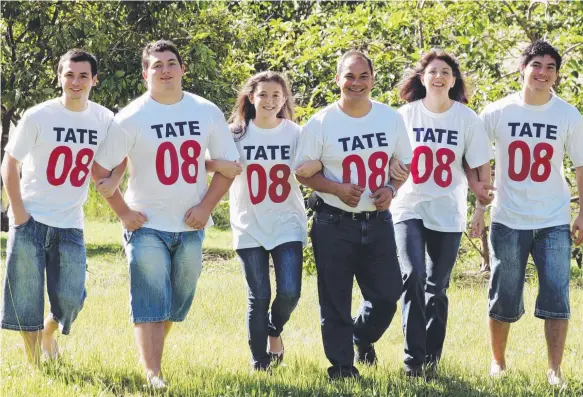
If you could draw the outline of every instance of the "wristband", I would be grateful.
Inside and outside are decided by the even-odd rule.
[[[397,188],[392,185],[393,184],[388,183],[384,186],[392,191],[393,197],[394,199],[397,195]]]

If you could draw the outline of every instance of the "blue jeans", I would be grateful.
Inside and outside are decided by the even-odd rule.
[[[279,336],[297,304],[300,297],[303,255],[302,242],[295,241],[282,244],[269,251],[262,247],[240,249],[236,251],[241,260],[247,284],[248,297],[247,316],[248,341],[252,357],[252,365],[256,368],[266,368],[270,362],[270,358],[267,352],[267,342],[268,336]],[[271,292],[269,273],[269,258],[270,254],[273,259],[276,283],[276,295],[270,310]]]
[[[134,323],[170,321],[175,322],[183,321],[189,311],[195,294],[196,286],[202,267],[202,243],[204,239],[204,230],[181,232],[168,232],[142,227],[133,232],[124,231],[125,250],[129,263],[131,316]]]
[[[31,332],[43,329],[45,271],[47,288],[52,317],[58,323],[62,334],[69,334],[71,325],[82,308],[86,297],[85,285],[86,269],[86,252],[82,230],[74,228],[56,228],[37,222],[31,217],[25,224],[10,227],[7,244],[7,258],[1,326],[5,329]]]
[[[397,302],[402,291],[402,281],[397,256],[392,217],[389,211],[380,212],[369,219],[354,219],[348,214],[334,211],[322,206],[317,206],[311,233],[317,271],[322,335],[325,353],[332,366],[328,369],[329,374],[353,373],[354,352],[353,343],[365,347],[378,341],[390,324],[396,310]],[[351,315],[352,293],[354,277],[356,278],[364,299],[354,320]]]
[[[571,241],[569,224],[533,230],[516,230],[499,223],[493,222],[491,226],[490,240],[491,248],[491,274],[489,290],[489,316],[494,319],[505,322],[515,322],[524,314],[523,293],[526,268],[529,252],[532,256],[537,270],[539,282],[539,291],[536,302],[535,316],[542,319],[570,319],[569,292]]]
[[[405,343],[404,349],[405,355],[404,359],[405,367],[412,370],[421,368],[424,363],[435,363],[440,359],[445,338],[448,313],[448,298],[446,294],[452,269],[455,263],[460,244],[462,232],[442,232],[431,230],[425,227],[421,219],[411,219],[395,224],[395,232],[404,286],[402,297],[402,320]]]

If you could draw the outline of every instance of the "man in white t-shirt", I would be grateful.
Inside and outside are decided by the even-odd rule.
[[[72,323],[82,308],[85,298],[86,253],[83,234],[83,205],[87,197],[90,170],[95,153],[106,135],[114,116],[110,110],[88,100],[91,89],[97,82],[97,62],[93,54],[73,48],[60,58],[57,71],[59,84],[63,91],[62,96],[39,104],[26,111],[6,146],[2,169],[2,176],[10,204],[10,228],[7,246],[7,264],[2,311],[1,328],[20,331],[25,341],[25,349],[30,362],[39,365],[41,349],[50,358],[55,358],[58,353],[54,333],[58,327],[64,335],[69,334]],[[45,274],[51,313],[44,319],[44,296]],[[22,177],[19,168],[22,163]]]
[[[548,349],[548,381],[556,386],[563,383],[560,369],[570,315],[569,300],[569,287],[571,243],[569,226],[571,213],[569,188],[564,178],[563,160],[565,153],[569,155],[575,167],[580,202],[583,198],[583,119],[578,110],[553,94],[550,90],[556,82],[561,64],[561,57],[555,48],[543,41],[536,41],[523,51],[520,68],[523,78],[522,90],[487,106],[481,115],[490,139],[495,146],[496,156],[495,184],[498,193],[494,201],[492,210],[491,241],[492,269],[489,291],[489,324],[492,353],[491,376],[500,376],[506,368],[505,350],[511,322],[517,321],[524,313],[522,297],[528,256],[532,255],[538,273],[539,289],[534,316],[545,320],[545,333]],[[583,215],[581,211],[573,223],[572,232],[575,244],[583,242]]]
[[[183,321],[191,306],[202,264],[202,244],[205,227],[212,225],[211,212],[233,181],[216,172],[207,188],[205,154],[207,148],[212,159],[237,160],[239,156],[222,112],[216,105],[200,97],[182,90],[183,63],[177,48],[172,42],[161,40],[147,45],[142,54],[143,77],[149,90],[117,114],[104,144],[97,154],[93,169],[95,181],[109,176],[111,170],[128,158],[130,173],[127,192],[123,198],[118,189],[107,201],[120,219],[124,228],[124,242],[130,270],[131,314],[141,362],[145,368],[149,385],[154,388],[165,388],[165,382],[161,376],[161,361],[164,342],[173,322]]]
[[[373,69],[371,60],[359,51],[349,51],[340,58],[337,69],[336,81],[341,90],[341,99],[314,115],[303,128],[296,160],[296,165],[308,160],[321,160],[324,170],[310,178],[297,177],[299,181],[315,190],[318,197],[311,235],[316,263],[324,350],[332,365],[328,370],[329,378],[359,377],[358,371],[353,365],[354,355],[353,342],[357,349],[356,362],[372,365],[377,361],[373,345],[389,326],[402,290],[401,274],[398,262],[392,218],[388,209],[398,187],[391,184],[389,173],[389,160],[393,155],[406,164],[411,163],[412,151],[402,118],[393,108],[369,99],[373,83]],[[355,319],[351,315],[352,287],[355,276],[365,299]]]

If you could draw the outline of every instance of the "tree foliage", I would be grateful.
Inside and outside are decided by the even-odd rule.
[[[337,57],[346,49],[357,48],[366,51],[375,64],[376,80],[373,98],[394,106],[401,105],[396,87],[404,72],[418,60],[423,52],[433,47],[439,47],[456,54],[473,90],[470,106],[479,111],[487,103],[498,99],[519,88],[518,57],[524,47],[537,38],[545,38],[557,46],[564,57],[558,94],[583,112],[583,2],[559,2],[547,0],[512,1],[435,2],[427,0],[384,2],[344,1],[311,1],[263,2],[244,0],[240,2],[57,2],[2,2],[1,85],[2,148],[5,143],[11,122],[16,125],[25,109],[59,94],[55,73],[58,57],[72,47],[83,47],[96,54],[100,62],[99,83],[92,95],[92,99],[116,111],[145,90],[141,80],[140,49],[149,41],[162,38],[171,39],[180,46],[186,66],[184,88],[216,102],[227,114],[234,101],[236,90],[251,74],[268,69],[285,72],[291,81],[296,98],[298,119],[302,123],[317,110],[338,98],[334,78]],[[568,164],[570,172],[567,177],[574,181],[572,165]]]

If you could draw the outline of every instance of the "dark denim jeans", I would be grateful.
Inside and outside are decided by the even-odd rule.
[[[364,346],[377,342],[388,327],[396,310],[396,305],[402,290],[402,283],[398,262],[391,214],[387,211],[367,220],[358,220],[324,208],[317,208],[311,232],[317,271],[322,334],[325,353],[332,366],[328,372],[344,374],[352,372],[354,356],[353,344]],[[351,316],[352,290],[355,276],[361,290],[364,299],[354,320]]]
[[[448,299],[446,293],[449,283],[451,272],[455,263],[461,239],[462,232],[441,232],[428,229],[423,225],[423,221],[419,219],[411,219],[395,224],[395,229],[399,258],[404,284],[402,299],[402,321],[405,340],[405,355],[404,362],[407,369],[420,369],[424,363],[435,363],[440,359],[445,338],[448,313]]]
[[[240,249],[236,251],[242,262],[248,290],[248,305],[247,316],[248,340],[252,356],[252,365],[256,368],[266,368],[270,362],[270,358],[267,352],[267,342],[268,336],[279,336],[298,302],[301,290],[303,251],[302,242],[296,241],[282,244],[269,251],[262,247]],[[276,295],[270,310],[271,292],[269,273],[269,255],[271,255],[274,265],[276,284]]]

